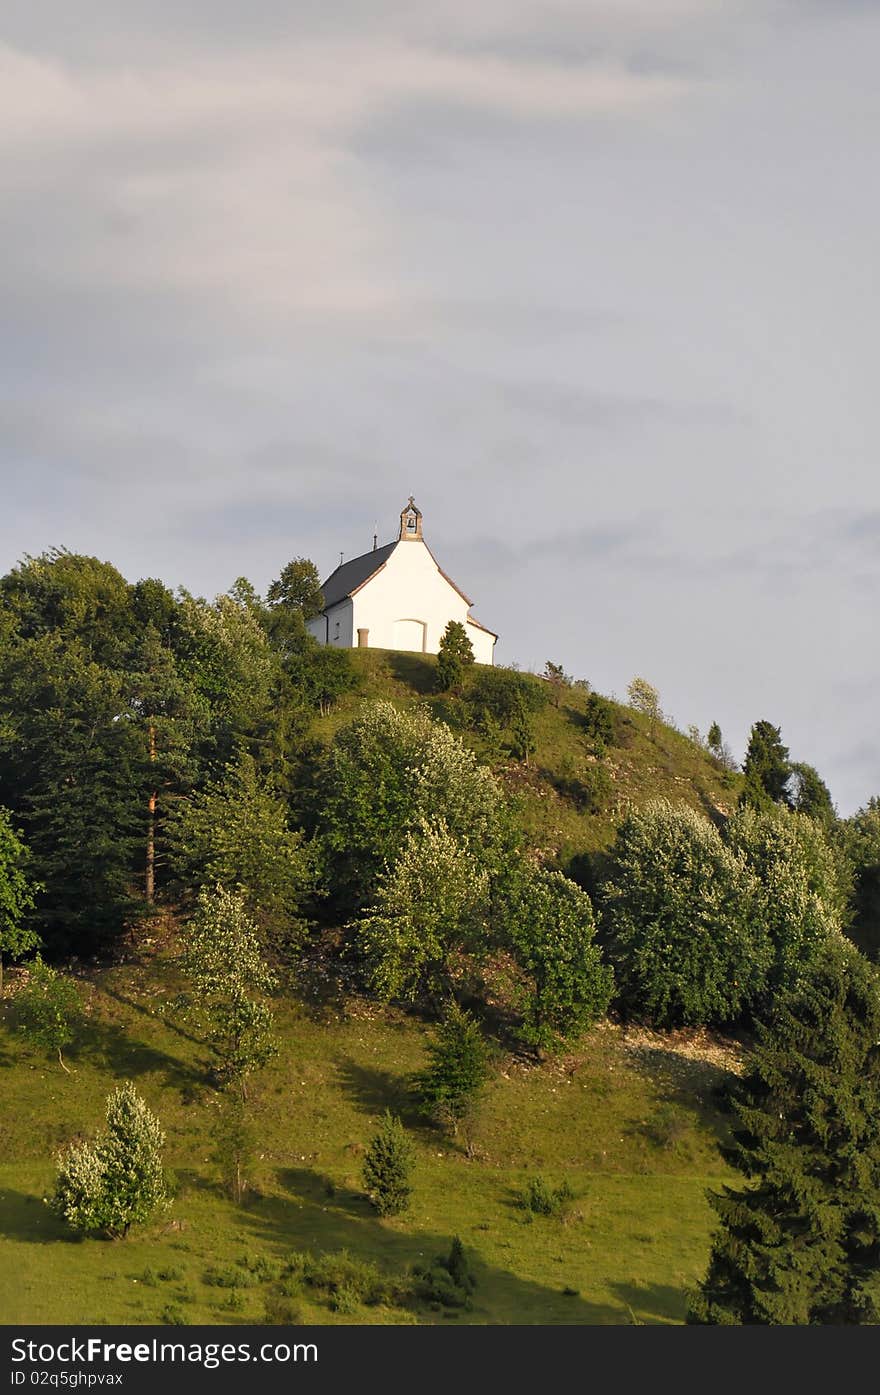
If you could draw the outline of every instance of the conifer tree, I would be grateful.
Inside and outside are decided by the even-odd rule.
[[[364,1184],[375,1208],[382,1216],[399,1214],[408,1208],[411,1192],[410,1177],[413,1159],[412,1149],[401,1121],[386,1110],[381,1127],[373,1139],[365,1156],[363,1171]]]
[[[745,783],[740,799],[740,806],[748,805],[760,809],[766,809],[775,804],[791,805],[788,786],[792,771],[788,749],[782,742],[780,729],[764,719],[753,724],[743,767]]]
[[[485,1082],[487,1074],[487,1048],[479,1027],[473,1017],[453,1001],[449,1005],[444,1019],[426,1048],[431,1062],[414,1080],[415,1091],[423,1108],[440,1123],[451,1125],[453,1133],[457,1133],[459,1123],[472,1105]]]
[[[880,1321],[880,993],[876,972],[858,952],[840,943],[827,951],[802,987],[780,1001],[773,1017],[762,1027],[749,1072],[733,1093],[739,1124],[727,1157],[744,1175],[747,1185],[709,1195],[720,1222],[705,1279],[692,1297],[688,1321],[697,1324],[872,1324]]]
[[[474,663],[474,654],[472,645],[462,623],[450,620],[440,641],[437,666],[437,689],[441,692],[454,691],[460,687],[468,667]]]

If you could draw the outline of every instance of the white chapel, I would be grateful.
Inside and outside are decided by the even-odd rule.
[[[492,664],[496,635],[468,613],[473,602],[440,567],[423,538],[422,515],[411,496],[401,513],[398,537],[391,542],[369,552],[340,564],[323,584],[324,608],[307,626],[318,642],[339,647],[371,647],[437,654],[443,633],[450,619],[463,624],[478,663]]]

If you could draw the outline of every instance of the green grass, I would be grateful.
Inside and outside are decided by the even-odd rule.
[[[566,1059],[534,1067],[502,1055],[468,1140],[449,1140],[413,1115],[406,1077],[424,1061],[425,1023],[358,998],[337,1000],[326,985],[319,1001],[279,1003],[283,1053],[262,1078],[252,1106],[259,1140],[258,1193],[236,1206],[220,1190],[210,1135],[218,1098],[207,1083],[203,1048],[155,1011],[165,994],[162,962],[102,971],[80,981],[90,1009],[89,1027],[70,1059],[72,1076],[39,1055],[25,1053],[7,1027],[0,1028],[0,1309],[6,1322],[157,1322],[171,1306],[192,1322],[260,1322],[273,1287],[267,1280],[231,1290],[204,1281],[211,1267],[235,1266],[242,1256],[279,1262],[292,1251],[349,1252],[399,1276],[412,1264],[448,1251],[452,1234],[462,1235],[478,1280],[473,1311],[450,1318],[423,1308],[360,1306],[354,1314],[339,1313],[309,1289],[290,1300],[297,1320],[320,1322],[616,1323],[681,1321],[686,1291],[705,1267],[711,1218],[704,1191],[725,1179],[716,1144],[724,1128],[711,1092],[723,1073],[659,1049],[639,1056],[626,1049],[620,1029],[603,1023]],[[176,1173],[178,1192],[168,1213],[123,1242],[71,1239],[41,1199],[52,1187],[54,1153],[68,1138],[101,1125],[106,1093],[123,1078],[133,1079],[168,1131],[167,1160]],[[412,1210],[403,1217],[380,1221],[361,1192],[362,1151],[386,1105],[402,1115],[416,1141],[417,1159]],[[562,1217],[529,1219],[517,1200],[528,1179],[538,1173],[554,1186],[566,1179],[576,1196]],[[674,1142],[661,1138],[651,1123],[671,1100],[682,1114]]]

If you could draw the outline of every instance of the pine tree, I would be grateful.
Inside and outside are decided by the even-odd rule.
[[[713,721],[708,731],[706,740],[709,751],[716,757],[720,759],[723,748],[723,739],[721,730],[717,721]]]
[[[426,1069],[416,1076],[413,1083],[417,1097],[426,1112],[442,1124],[451,1124],[453,1133],[457,1133],[459,1124],[474,1102],[486,1080],[487,1072],[487,1048],[478,1025],[471,1015],[453,1001],[449,1006],[444,1019],[426,1048],[431,1062]]]
[[[468,667],[474,663],[473,647],[461,622],[449,621],[440,641],[437,666],[437,688],[439,692],[454,691],[460,687]]]
[[[781,741],[781,729],[772,725],[769,721],[761,720],[753,724],[743,767],[745,785],[740,798],[740,806],[747,805],[763,810],[780,803],[790,806],[791,802],[788,787],[792,769],[788,749]]]
[[[413,1158],[412,1149],[401,1121],[386,1110],[382,1125],[372,1141],[365,1156],[363,1171],[364,1184],[375,1208],[382,1216],[398,1214],[408,1209],[411,1192],[410,1180]]]
[[[713,1243],[708,1273],[692,1299],[688,1321],[697,1324],[872,1324],[880,1321],[880,988],[875,970],[855,951],[841,943],[829,949],[804,985],[780,1001],[774,1016],[761,1030],[750,1070],[735,1091],[733,1103],[739,1122],[728,1156],[749,1184],[709,1196],[721,1224]]]

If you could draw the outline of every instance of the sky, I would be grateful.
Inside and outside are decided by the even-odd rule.
[[[755,719],[779,724],[793,758],[816,765],[843,815],[880,793],[877,608],[880,567],[878,180],[880,8],[873,0],[350,0],[76,0],[3,0],[0,40],[0,571],[55,545],[109,559],[131,580],[150,575],[210,597],[247,575],[262,592],[292,556],[311,556],[322,573],[396,534],[399,513],[410,493],[423,511],[426,541],[499,638],[497,661],[540,669],[548,658],[620,699],[633,675],[647,677],[680,727],[718,723],[738,759]]]

